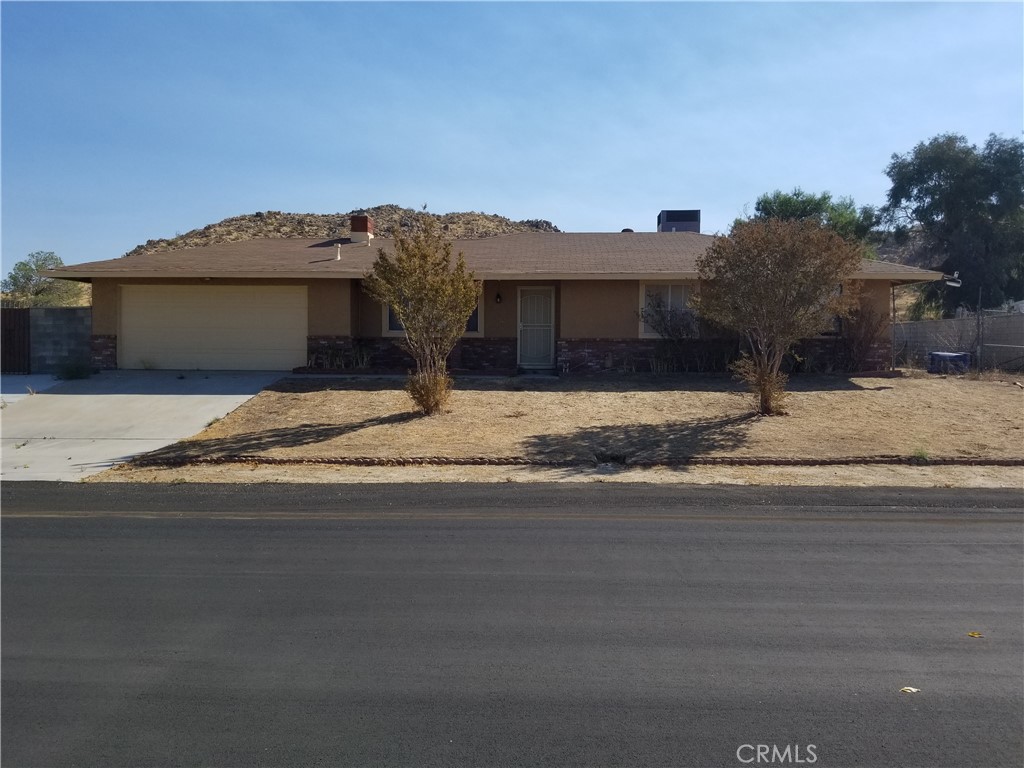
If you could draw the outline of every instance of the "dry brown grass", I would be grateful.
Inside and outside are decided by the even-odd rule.
[[[207,457],[242,454],[295,459],[326,457],[525,457],[608,462],[693,456],[830,458],[881,455],[1008,458],[1024,456],[1024,390],[1009,381],[976,381],[961,377],[881,378],[798,377],[791,380],[788,416],[752,417],[749,397],[736,383],[725,377],[459,380],[446,412],[429,418],[413,412],[401,380],[288,379],[278,383],[189,440],[160,451],[166,456]]]
[[[183,468],[148,467],[112,470],[89,479],[102,482],[239,483],[539,483],[660,483],[870,487],[877,486],[921,487],[1023,488],[1024,472],[1021,467],[866,465],[789,467],[769,466],[699,466],[636,468],[612,466],[557,468],[522,466],[415,466],[409,467],[294,465],[253,464],[195,465]]]

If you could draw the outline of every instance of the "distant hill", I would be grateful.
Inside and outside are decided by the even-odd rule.
[[[211,245],[218,243],[266,238],[335,238],[348,236],[350,232],[350,215],[366,212],[374,221],[376,236],[390,237],[397,228],[408,228],[417,214],[415,210],[389,204],[337,214],[300,214],[269,211],[232,217],[169,239],[150,240],[125,254],[127,256]],[[464,213],[428,214],[438,220],[446,234],[455,239],[473,239],[529,231],[554,232],[561,231],[548,220],[513,221],[500,215],[469,212]]]
[[[881,261],[891,262],[926,269],[936,269],[941,257],[931,249],[925,236],[920,231],[911,231],[901,238],[897,238],[893,233],[886,233],[874,246]]]

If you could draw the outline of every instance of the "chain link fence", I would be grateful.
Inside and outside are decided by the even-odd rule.
[[[896,367],[910,367],[927,368],[930,352],[969,353],[973,368],[981,370],[996,369],[1010,371],[1024,371],[1024,314],[1018,312],[1010,313],[999,311],[988,311],[950,319],[895,323],[893,330],[893,356]]]

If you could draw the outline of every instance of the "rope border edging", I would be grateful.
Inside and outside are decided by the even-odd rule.
[[[295,458],[248,455],[229,455],[213,457],[152,458],[143,456],[129,461],[129,465],[136,467],[182,467],[192,465],[242,464],[406,467],[407,466],[530,466],[560,468],[593,467],[608,463],[628,468],[676,467],[683,466],[784,466],[807,467],[864,465],[939,466],[1024,466],[1024,458],[944,457],[933,458],[891,455],[842,457],[820,459],[773,457],[720,457],[704,456],[670,457],[662,459],[630,459],[623,462],[601,462],[596,459],[550,459],[515,456],[507,457],[317,457]]]

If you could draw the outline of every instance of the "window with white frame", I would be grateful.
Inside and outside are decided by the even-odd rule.
[[[386,306],[384,309],[384,336],[400,336],[404,335],[405,330],[403,325],[398,318],[391,306]],[[479,299],[478,304],[468,319],[463,336],[483,336],[482,311],[482,305]]]
[[[645,283],[640,285],[640,336],[648,338],[661,338],[662,336],[650,322],[652,312],[663,312],[673,316],[672,321],[679,321],[692,322],[688,311],[691,297],[691,285],[684,283]]]

